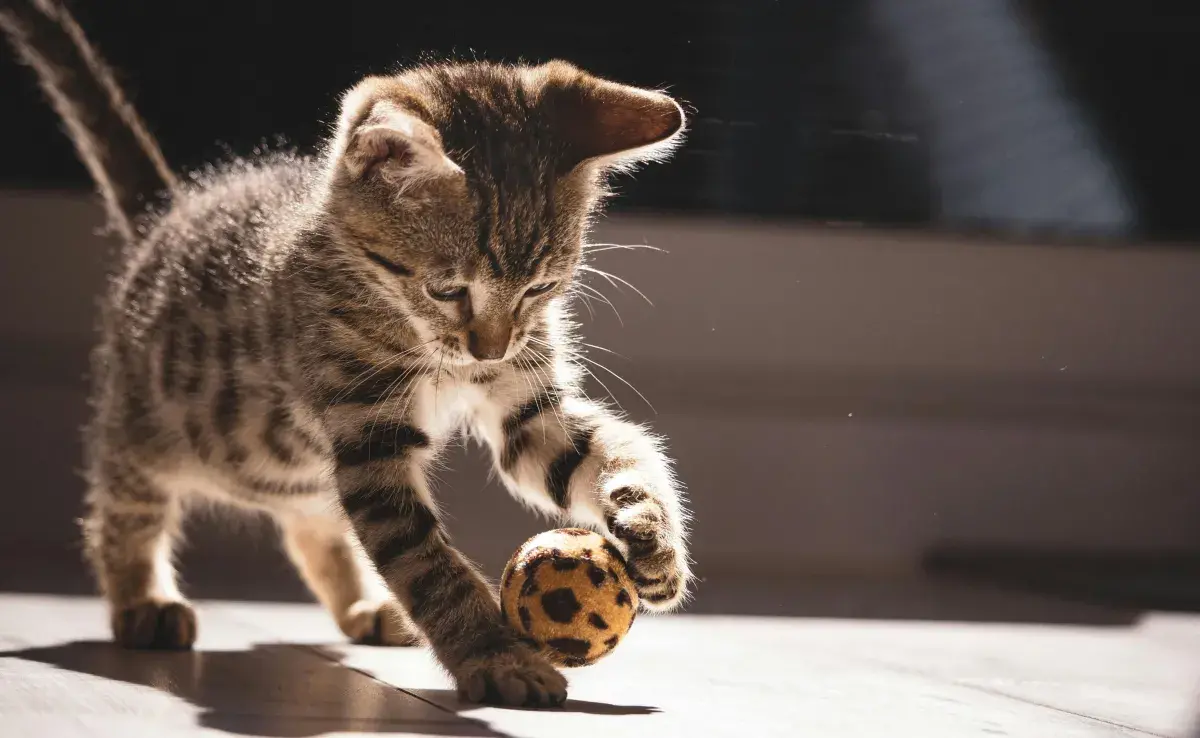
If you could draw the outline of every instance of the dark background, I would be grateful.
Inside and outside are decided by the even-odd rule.
[[[338,94],[363,76],[431,56],[501,60],[565,58],[603,75],[644,86],[665,86],[695,109],[690,143],[671,167],[653,167],[625,186],[618,208],[831,220],[1143,239],[1190,239],[1200,234],[1200,210],[1193,205],[1200,109],[1193,100],[1200,63],[1200,12],[1193,3],[1146,0],[700,0],[614,1],[602,4],[433,2],[419,4],[354,0],[305,6],[280,0],[185,3],[128,1],[74,4],[80,21],[118,71],[176,167],[192,167],[282,137],[302,149],[312,149],[334,116]],[[28,75],[3,54],[0,88],[4,90],[0,185],[37,188],[87,188],[89,182]]]

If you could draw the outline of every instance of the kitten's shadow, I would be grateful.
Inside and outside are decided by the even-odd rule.
[[[485,722],[458,713],[478,706],[463,703],[449,690],[404,691],[341,665],[332,651],[322,650],[319,656],[308,648],[282,644],[259,644],[245,650],[184,652],[137,652],[120,649],[108,642],[80,641],[44,647],[0,652],[0,657],[44,664],[80,674],[150,688],[166,693],[197,708],[197,724],[230,734],[268,736],[276,738],[312,738],[329,733],[348,732],[467,736],[485,738],[509,738]],[[600,715],[650,714],[655,708],[627,707],[571,700],[561,710]],[[139,713],[145,714],[146,696],[130,692],[124,699]],[[77,681],[70,687],[87,689],[85,682]],[[123,699],[118,691],[109,698]]]
[[[614,716],[647,715],[659,713],[659,708],[650,706],[626,705],[618,705],[573,699],[569,698],[565,704],[553,711],[597,715]],[[477,709],[481,706],[463,702],[454,691],[442,689],[411,689],[411,693],[440,706],[456,710]],[[543,712],[536,708],[505,708],[531,712]]]
[[[551,709],[550,712],[563,712],[595,715],[616,716],[649,715],[659,713],[660,709],[656,707],[637,705],[620,705],[567,698],[567,702],[560,707]],[[420,688],[403,690],[408,693],[446,710],[456,712],[479,709],[480,705],[466,702],[459,697],[456,691],[445,689],[433,689]],[[336,648],[318,645],[308,647],[332,662],[340,663],[341,655]],[[538,708],[505,708],[508,709],[535,712],[545,711]]]

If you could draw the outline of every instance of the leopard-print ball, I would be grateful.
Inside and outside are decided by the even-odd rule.
[[[561,666],[574,667],[592,664],[612,651],[628,631],[635,617],[639,601],[620,552],[602,536],[589,530],[570,528],[544,532],[530,539],[512,557],[505,569],[501,583],[501,604],[505,619],[518,633],[536,643],[551,661]]]

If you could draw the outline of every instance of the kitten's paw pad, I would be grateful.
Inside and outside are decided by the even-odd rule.
[[[456,671],[459,695],[471,702],[518,707],[557,707],[565,702],[567,694],[567,681],[549,662],[526,646],[517,644],[508,650],[469,661]]]
[[[643,496],[634,504],[625,506],[609,520],[609,527],[615,537],[625,546],[630,575],[638,591],[639,596],[647,609],[664,610],[674,607],[684,599],[690,574],[683,554],[672,542],[672,534],[661,507],[656,501]]]
[[[420,639],[397,603],[388,601],[381,603],[360,601],[351,607],[341,623],[340,627],[353,643],[363,645],[405,647],[419,645]]]
[[[197,634],[197,619],[193,608],[185,602],[173,602],[149,601],[117,611],[112,618],[114,638],[118,645],[130,649],[173,650],[189,650],[193,647]]]
[[[613,515],[608,518],[608,525],[613,535],[627,545],[631,557],[653,553],[660,547],[663,541],[669,534],[670,529],[659,502],[644,496],[634,497],[637,502],[623,506]],[[629,502],[632,492],[622,495],[622,491],[613,494],[613,500],[622,499]]]

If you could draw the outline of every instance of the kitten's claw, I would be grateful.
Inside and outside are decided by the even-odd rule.
[[[469,661],[455,671],[460,696],[471,702],[508,706],[541,707],[557,707],[565,702],[567,694],[567,680],[545,659],[523,644],[515,644],[510,649]]]
[[[112,618],[112,627],[115,641],[122,647],[130,649],[170,650],[189,650],[193,647],[197,633],[197,621],[195,613],[191,606],[181,601],[149,601],[114,612]]]

